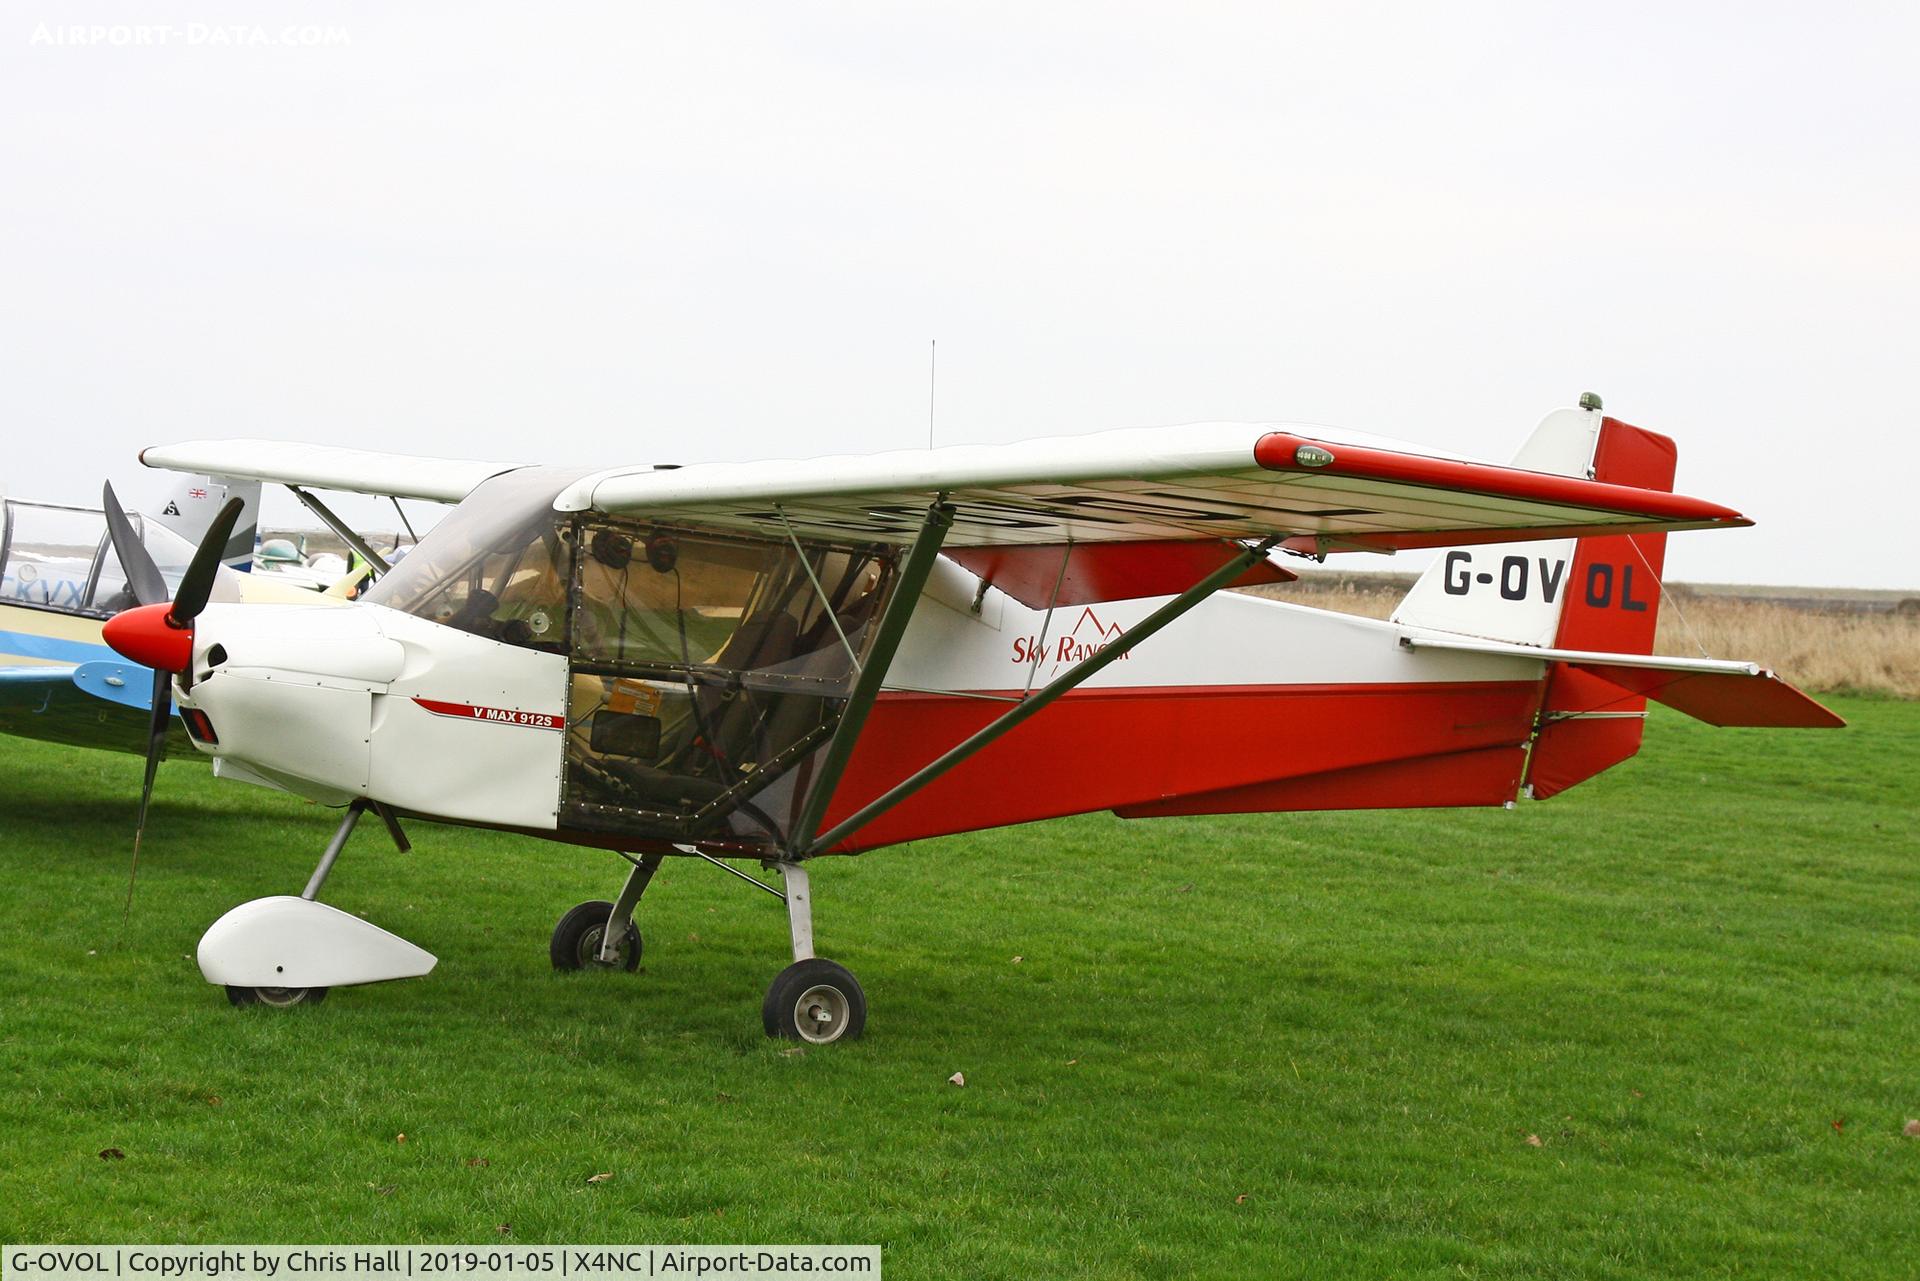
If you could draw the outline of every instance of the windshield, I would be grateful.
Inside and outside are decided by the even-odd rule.
[[[551,504],[560,491],[588,469],[520,468],[485,481],[362,598],[368,602],[386,606],[462,630],[536,648],[560,647],[567,592],[567,557],[562,550],[560,525]]]

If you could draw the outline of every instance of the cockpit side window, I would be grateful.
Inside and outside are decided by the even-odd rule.
[[[0,602],[37,606],[66,612],[106,617],[138,604],[127,585],[127,574],[108,537],[103,512],[93,509],[7,500],[0,530]],[[130,511],[127,518],[156,566],[169,595],[177,589],[196,548],[157,521]]]
[[[570,821],[601,829],[686,838],[719,834],[750,842],[783,840],[798,796],[789,775],[832,734],[892,568],[888,549],[803,544],[594,518],[578,525],[571,626],[572,681],[566,794]]]
[[[601,527],[591,530],[579,566],[579,590],[574,618],[574,653],[586,660],[638,666],[716,666],[727,656],[735,635],[749,615],[755,597],[778,555],[776,546],[703,538],[678,538],[660,531],[638,537],[615,528]]]
[[[7,540],[4,565],[0,565],[0,600],[73,612],[91,612],[95,607],[93,590],[106,539],[104,516],[97,510],[11,501],[7,503]],[[107,549],[111,575],[119,575],[118,562]]]

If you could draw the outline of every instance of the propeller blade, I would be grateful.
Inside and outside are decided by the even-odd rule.
[[[156,778],[157,767],[163,755],[171,717],[171,676],[168,672],[155,670],[154,677],[148,748],[127,892],[123,912],[123,925],[129,916],[137,874],[139,854]]]
[[[231,499],[222,507],[204,536],[179,585],[169,617],[176,626],[192,622],[208,603],[225,548],[243,505],[243,500],[237,497]]]
[[[168,595],[163,577],[128,518],[111,485],[108,481],[103,487],[103,508],[112,546],[125,572],[128,586],[141,606],[167,602]]]

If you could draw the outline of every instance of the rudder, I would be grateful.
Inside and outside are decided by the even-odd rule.
[[[1555,648],[1651,655],[1658,618],[1666,537],[1665,533],[1590,537],[1577,539],[1554,643]],[[1636,754],[1642,741],[1646,700],[1595,676],[1557,663],[1550,667],[1541,713],[1542,727],[1531,750],[1526,781],[1536,799],[1551,796]],[[1672,439],[1604,417],[1595,445],[1592,474],[1598,481],[1672,492],[1678,452]]]

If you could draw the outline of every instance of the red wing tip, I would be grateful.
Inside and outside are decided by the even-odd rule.
[[[1497,495],[1524,500],[1645,515],[1663,521],[1703,522],[1716,527],[1742,527],[1754,522],[1729,507],[1685,495],[1488,463],[1435,457],[1422,454],[1314,440],[1276,431],[1260,437],[1254,444],[1254,461],[1264,469],[1306,475],[1319,473]]]

